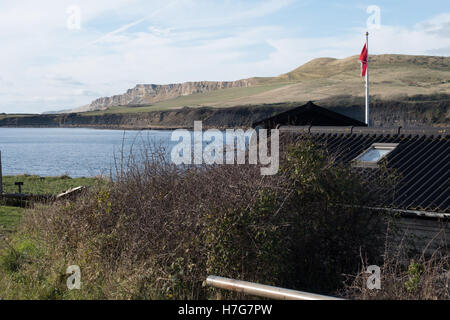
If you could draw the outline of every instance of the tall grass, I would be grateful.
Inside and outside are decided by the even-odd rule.
[[[431,255],[425,251],[421,254],[412,255],[408,252],[408,248],[402,246],[394,252],[386,253],[383,262],[380,266],[381,274],[381,288],[374,290],[368,288],[367,281],[370,274],[366,273],[368,263],[364,261],[360,272],[353,276],[349,276],[345,287],[342,291],[342,296],[352,299],[371,300],[450,300],[450,256],[447,249],[434,251]]]

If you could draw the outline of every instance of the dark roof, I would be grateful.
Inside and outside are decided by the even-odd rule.
[[[288,125],[303,126],[307,125],[320,126],[366,126],[366,124],[354,119],[329,110],[316,105],[312,102],[308,102],[307,104],[295,108],[263,120],[254,123],[253,127],[261,126],[268,129],[273,129],[279,126],[284,125],[284,126]]]
[[[432,128],[414,129],[391,128],[385,129],[342,127],[306,127],[280,127],[281,132],[302,133],[310,134],[316,142],[325,146],[329,154],[333,154],[341,161],[348,163],[356,158],[375,143],[396,143],[400,144],[386,157],[386,164],[388,168],[395,168],[399,174],[400,180],[393,195],[387,197],[386,202],[381,206],[399,209],[446,213],[450,212],[450,158],[449,128],[436,129]],[[361,168],[369,177],[375,169]]]

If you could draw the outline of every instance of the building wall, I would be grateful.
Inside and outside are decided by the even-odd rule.
[[[446,250],[450,236],[450,221],[441,221],[433,219],[412,218],[408,217],[401,217],[397,223],[398,231],[399,231],[396,237],[396,243],[398,244],[402,243],[408,245],[408,247],[417,250],[421,253],[425,251],[426,255],[430,255],[436,252],[436,250]]]

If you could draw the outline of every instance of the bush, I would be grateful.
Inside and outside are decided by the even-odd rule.
[[[350,166],[339,163],[307,139],[302,139],[289,149],[283,170],[288,179],[286,189],[290,190],[283,202],[282,210],[285,216],[289,216],[291,227],[286,235],[290,240],[290,254],[288,259],[291,265],[291,271],[285,284],[320,293],[332,293],[343,285],[343,274],[357,272],[362,254],[377,262],[381,254],[386,232],[386,224],[390,218],[385,212],[378,212],[368,209],[379,202],[384,190],[389,188],[395,174],[384,169],[380,170],[378,179],[373,179],[369,182]]]
[[[57,298],[118,299],[204,299],[214,297],[215,290],[204,288],[204,281],[209,274],[315,292],[333,293],[343,285],[343,273],[357,272],[361,267],[360,258],[361,254],[374,259],[380,255],[380,243],[384,236],[385,219],[382,213],[369,211],[366,207],[377,201],[373,188],[383,188],[383,183],[368,184],[349,167],[334,162],[307,139],[292,146],[283,156],[281,173],[272,177],[263,177],[256,166],[244,165],[237,166],[177,167],[168,162],[158,153],[145,152],[129,159],[126,169],[119,169],[110,183],[95,188],[73,202],[60,202],[48,207],[37,208],[25,216],[22,233],[32,236],[42,247],[42,254],[28,268],[13,270],[25,276],[35,273],[41,274],[32,285],[18,284],[14,277],[3,276],[3,283],[10,281],[22,286],[22,290],[33,290],[41,284],[46,290],[33,296]],[[69,265],[80,265],[82,272],[82,291],[70,292],[62,290],[65,269]],[[229,294],[225,297],[236,298],[240,295]]]

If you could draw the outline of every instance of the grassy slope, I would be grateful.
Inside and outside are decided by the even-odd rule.
[[[195,107],[209,105],[214,105],[219,101],[226,101],[253,96],[265,92],[284,87],[295,82],[290,81],[277,81],[274,83],[267,83],[252,87],[244,88],[234,88],[214,91],[203,94],[195,94],[187,96],[184,96],[156,103],[150,106],[134,107],[114,107],[104,111],[97,111],[82,113],[85,115],[96,115],[112,113],[130,113],[145,112],[166,110],[178,108],[186,106]]]
[[[275,78],[254,78],[260,84],[254,87],[219,90],[204,94],[197,94],[164,101],[148,106],[132,108],[128,107],[116,107],[105,111],[91,112],[85,114],[145,112],[179,108],[186,106],[194,107],[199,106],[226,107],[270,103],[329,99],[336,96],[349,95],[360,97],[364,95],[364,80],[360,76],[360,66],[356,56],[343,59],[321,58],[312,61],[291,72]],[[370,57],[371,87],[371,95],[380,99],[392,99],[400,96],[429,95],[440,93],[450,94],[450,57],[391,55],[379,55]]]
[[[15,232],[17,227],[19,224],[25,209],[19,208],[14,207],[0,206],[0,234],[2,234],[6,235]]]
[[[277,77],[282,81],[297,81],[297,83],[248,97],[225,102],[227,106],[235,104],[255,104],[294,101],[322,100],[342,95],[350,95],[356,97],[364,97],[364,80],[359,76],[360,68],[356,56],[340,60],[332,59],[317,59],[287,74]],[[440,93],[450,93],[450,58],[403,56],[392,55],[372,56],[370,73],[371,77],[371,96],[381,99],[392,99],[401,96],[411,96],[420,94],[429,95]]]
[[[93,178],[71,178],[63,176],[61,177],[48,177],[42,178],[38,176],[32,176],[25,175],[21,176],[3,176],[3,188],[5,193],[15,193],[18,191],[18,187],[13,184],[16,182],[25,182],[22,188],[22,192],[28,194],[57,194],[65,191],[71,188],[81,186],[91,186],[97,183],[101,183],[99,179]]]

